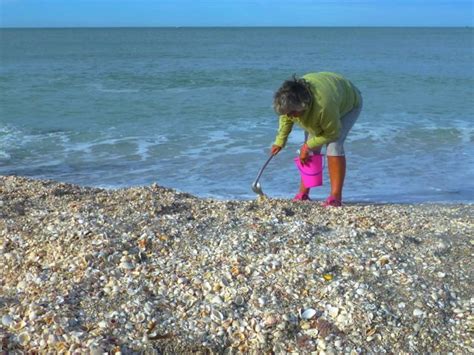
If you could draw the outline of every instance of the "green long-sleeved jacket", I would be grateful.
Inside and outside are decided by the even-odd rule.
[[[281,147],[285,147],[288,136],[292,129],[294,123],[298,124],[312,137],[306,142],[309,148],[314,148],[338,139],[341,128],[341,123],[340,119],[347,113],[360,104],[361,100],[359,92],[350,81],[335,73],[325,72],[311,73],[302,76],[310,85],[313,96],[312,102],[310,106],[301,117],[289,117],[283,114],[279,118],[279,129],[274,144]]]

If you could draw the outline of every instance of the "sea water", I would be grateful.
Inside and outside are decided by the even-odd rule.
[[[100,187],[117,188],[155,183],[204,197],[223,199],[253,199],[255,195],[250,186],[267,157],[279,122],[271,106],[273,93],[286,78],[316,71],[331,71],[343,74],[358,86],[364,96],[364,110],[345,143],[348,167],[344,193],[346,201],[399,202],[474,202],[474,33],[472,28],[149,28],[117,29],[0,29],[0,174],[26,176]],[[264,192],[273,197],[291,198],[296,193],[299,177],[292,160],[303,140],[303,131],[295,126],[285,149],[271,161],[260,181]],[[330,192],[326,170],[325,186],[312,190],[313,198],[323,198]]]

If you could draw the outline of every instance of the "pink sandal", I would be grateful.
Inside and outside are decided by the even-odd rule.
[[[311,199],[310,199],[308,194],[306,193],[298,193],[293,199],[293,201],[311,201]]]
[[[334,197],[335,196],[329,196],[326,201],[323,205],[325,207],[342,207],[342,202]]]

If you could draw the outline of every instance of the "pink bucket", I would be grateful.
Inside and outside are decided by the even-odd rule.
[[[323,155],[319,154],[312,154],[303,166],[298,156],[294,160],[296,165],[299,169],[303,184],[307,188],[315,187],[323,185]]]

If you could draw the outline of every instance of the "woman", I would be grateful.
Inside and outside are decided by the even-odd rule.
[[[275,94],[273,104],[275,111],[280,115],[279,122],[279,130],[271,150],[272,155],[278,154],[285,144],[295,122],[305,130],[305,142],[300,150],[299,158],[304,165],[311,152],[320,153],[322,146],[327,145],[326,151],[331,185],[331,193],[324,205],[338,207],[342,205],[342,192],[346,169],[346,162],[343,144],[348,133],[357,119],[362,109],[362,98],[359,90],[348,80],[335,72],[308,73],[301,78],[294,77],[290,80],[285,81]],[[309,200],[309,189],[301,181],[299,192],[293,200]]]

